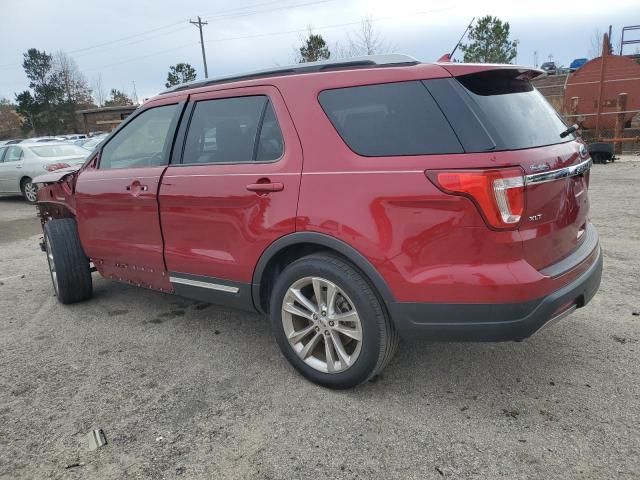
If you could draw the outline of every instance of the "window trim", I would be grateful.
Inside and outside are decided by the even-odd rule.
[[[180,148],[174,148],[174,152],[179,150],[179,155],[173,155],[171,160],[171,166],[183,166],[187,167],[191,166],[240,165],[256,165],[276,163],[280,161],[285,157],[286,151],[286,143],[285,136],[282,130],[282,124],[278,117],[273,101],[270,95],[266,93],[249,93],[239,95],[223,96],[211,98],[204,98],[194,101],[190,100],[187,108],[185,114],[186,121],[181,122],[180,130],[176,143],[181,142]],[[196,103],[241,98],[246,97],[265,97],[267,100],[262,110],[256,132],[252,154],[252,160],[241,162],[232,162],[184,163],[184,152],[191,123],[196,107]],[[270,103],[282,137],[282,153],[277,159],[266,161],[256,161],[257,147],[262,130],[265,114]]]
[[[337,134],[343,143],[351,152],[359,157],[369,159],[377,159],[375,158],[385,159],[397,157],[415,157],[445,155],[456,155],[465,153],[464,147],[449,120],[440,107],[438,103],[424,84],[424,79],[409,80],[393,81],[370,83],[359,85],[350,85],[324,89],[317,93],[316,100],[334,132]],[[405,83],[418,83],[424,88],[426,93],[432,100],[437,108],[437,110],[450,128],[460,148],[459,152],[424,153],[410,154],[376,155],[365,155],[354,150],[345,139],[340,131],[333,122],[329,114],[320,101],[320,95],[325,92],[336,90],[343,90],[353,88],[376,86],[402,84]]]
[[[185,109],[186,99],[179,101],[155,105],[151,105],[146,108],[140,108],[126,118],[103,142],[98,152],[98,160],[95,169],[100,171],[115,170],[126,170],[142,168],[152,168],[149,166],[140,166],[117,168],[109,168],[107,169],[101,168],[103,152],[104,148],[115,138],[133,121],[141,115],[153,109],[168,106],[178,106],[169,125],[168,133],[162,150],[165,155],[166,163],[154,167],[166,167],[171,164],[172,154],[177,136],[177,126],[181,119]],[[92,161],[95,156],[90,154],[85,165]]]

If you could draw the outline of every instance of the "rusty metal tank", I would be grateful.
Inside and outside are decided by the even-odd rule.
[[[606,59],[604,77],[604,83],[601,112],[615,112],[618,93],[628,93],[625,111],[634,110],[640,110],[640,65],[633,59],[628,57],[615,55],[608,55]],[[603,57],[597,57],[588,62],[570,76],[567,81],[564,98],[564,111],[570,114],[592,114],[597,113],[601,72]],[[613,129],[615,125],[615,115],[600,115],[600,129]],[[581,117],[581,127],[589,129],[594,129],[596,125],[596,115]],[[572,97],[579,97],[576,110],[572,111]],[[625,115],[625,122],[630,120],[636,114],[629,113]]]

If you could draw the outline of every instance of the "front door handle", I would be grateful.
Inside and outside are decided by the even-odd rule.
[[[267,183],[256,183],[247,185],[246,188],[247,190],[252,192],[263,193],[278,192],[284,190],[284,185],[279,182],[269,182]]]
[[[136,195],[140,193],[140,192],[144,192],[148,191],[148,185],[145,185],[141,184],[137,179],[130,184],[126,186],[126,190],[131,192],[132,194]]]

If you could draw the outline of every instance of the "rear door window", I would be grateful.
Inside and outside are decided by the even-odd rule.
[[[195,105],[187,134],[182,164],[226,164],[275,161],[282,156],[284,146],[281,132],[271,103],[266,95],[215,99],[198,101]]]
[[[392,156],[461,153],[463,149],[451,127],[430,94],[421,82],[415,81],[343,88],[322,91],[319,96],[321,106],[344,141],[353,151],[362,156]]]

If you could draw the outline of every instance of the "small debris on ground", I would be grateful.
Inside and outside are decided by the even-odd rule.
[[[179,467],[177,468],[176,469],[176,475],[182,475],[186,472],[186,468],[184,467]]]
[[[640,311],[633,311],[632,314],[634,316],[640,316]]]
[[[508,417],[514,418],[514,419],[518,417],[520,413],[518,410],[512,409],[510,410],[506,409],[502,409],[503,413]]]
[[[83,466],[86,464],[83,462],[74,462],[76,463],[72,463],[65,465],[64,469],[70,469]]]
[[[617,335],[612,335],[612,339],[617,342],[621,344],[623,344],[627,343],[627,339],[625,337],[621,337]]]
[[[156,437],[155,441],[158,442],[162,441],[164,439],[163,436],[159,436],[157,437]]]
[[[104,446],[108,443],[105,435],[103,429],[97,429],[92,431],[87,435],[88,447],[89,451],[92,451]]]

